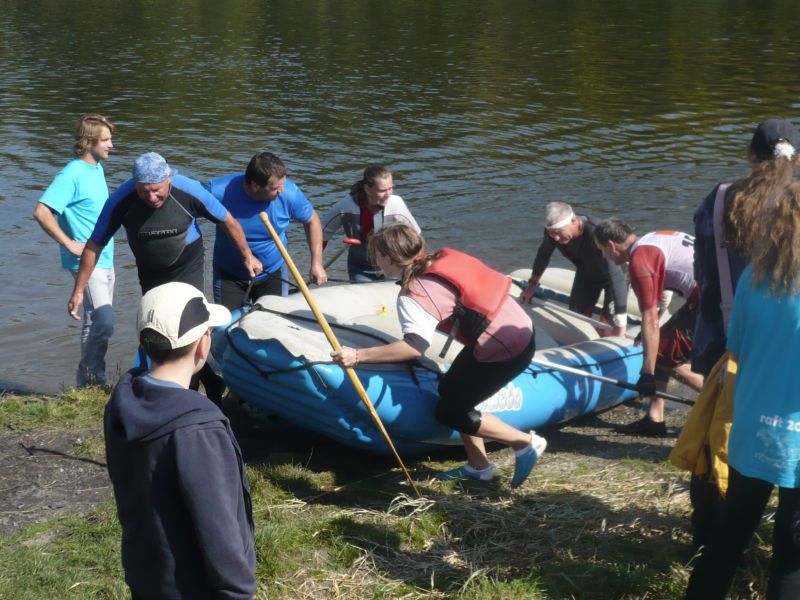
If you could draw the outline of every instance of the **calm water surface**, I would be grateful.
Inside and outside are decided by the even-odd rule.
[[[561,198],[600,217],[619,214],[643,232],[657,228],[692,229],[692,211],[717,181],[743,174],[750,131],[763,117],[782,116],[799,120],[797,6],[793,1],[553,1],[301,0],[164,3],[149,1],[15,2],[0,0],[0,245],[0,329],[0,387],[52,392],[72,384],[78,355],[78,329],[65,310],[73,279],[61,270],[56,246],[30,217],[38,197],[70,157],[72,127],[83,112],[99,111],[117,123],[116,150],[105,167],[111,189],[128,178],[133,159],[143,151],[160,151],[179,171],[202,181],[242,168],[253,153],[266,148],[282,156],[295,180],[321,212],[342,197],[367,163],[382,162],[394,169],[396,190],[410,205],[432,247],[455,245],[504,270],[529,266],[542,233],[541,217],[544,204]],[[127,243],[117,236],[116,330],[108,357],[111,372],[127,369],[135,344],[134,324],[139,288]],[[298,263],[306,270],[307,253],[299,225],[289,238]],[[331,275],[344,278],[342,259]],[[214,228],[205,228],[208,249]]]

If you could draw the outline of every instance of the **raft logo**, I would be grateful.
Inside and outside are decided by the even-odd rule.
[[[510,383],[483,402],[476,406],[475,410],[493,412],[516,411],[521,410],[523,391],[512,383]]]

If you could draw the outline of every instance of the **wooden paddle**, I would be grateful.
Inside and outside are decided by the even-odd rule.
[[[533,359],[532,363],[542,367],[558,371],[607,383],[626,389],[634,391],[638,391],[637,385],[628,382],[590,373],[583,370],[539,359]],[[683,397],[660,391],[656,391],[655,396],[674,401],[686,405],[693,406],[694,402]]]
[[[341,346],[323,314],[319,308],[307,285],[270,222],[266,212],[261,212],[259,216],[265,225],[299,287],[315,317],[334,351],[340,350]],[[391,439],[357,375],[353,367],[348,367],[344,370],[355,388],[361,400],[370,414],[376,426],[386,441],[418,498],[422,498],[410,474],[398,453]]]

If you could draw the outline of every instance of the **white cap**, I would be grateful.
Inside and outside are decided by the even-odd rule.
[[[192,285],[180,282],[171,282],[151,289],[141,299],[137,319],[137,327],[139,334],[145,329],[150,329],[164,336],[169,342],[171,349],[181,348],[193,343],[205,334],[208,328],[228,324],[231,319],[231,312],[224,306],[208,303],[202,293]]]

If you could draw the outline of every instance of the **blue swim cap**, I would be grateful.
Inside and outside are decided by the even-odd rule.
[[[148,152],[138,157],[135,162],[133,168],[133,177],[136,183],[142,183],[146,184],[155,183],[159,183],[175,174],[161,155],[155,152]]]

